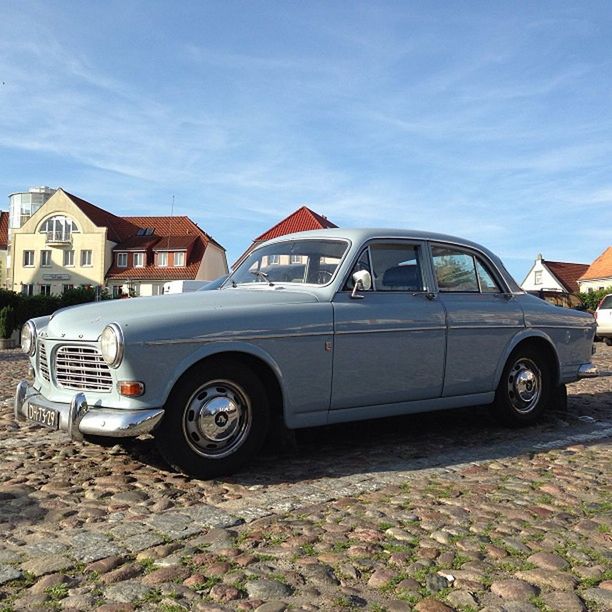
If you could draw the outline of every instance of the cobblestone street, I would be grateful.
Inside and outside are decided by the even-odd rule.
[[[269,446],[246,471],[222,481],[194,481],[167,469],[148,438],[108,447],[69,442],[65,434],[14,422],[12,411],[13,388],[27,373],[27,362],[19,351],[0,351],[0,611],[65,609],[82,610],[258,610],[262,611],[352,609],[402,611],[488,610],[502,612],[612,610],[612,376],[568,385],[569,410],[550,411],[540,425],[516,431],[496,425],[482,407],[307,430],[297,432],[297,448],[280,451]],[[599,344],[593,361],[603,370],[612,371],[612,348]]]

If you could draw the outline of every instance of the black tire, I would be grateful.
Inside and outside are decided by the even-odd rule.
[[[155,432],[156,444],[164,459],[175,469],[193,477],[207,479],[229,475],[236,471],[259,450],[265,439],[269,425],[269,403],[263,384],[251,369],[234,361],[224,359],[196,365],[183,376],[175,386],[166,403],[164,418]]]
[[[494,402],[492,406],[494,415],[499,421],[508,426],[515,427],[530,425],[538,420],[549,403],[553,392],[553,372],[548,358],[541,352],[532,347],[519,348],[512,353],[505,366],[497,389]]]
[[[608,337],[605,337],[603,340],[606,345],[608,346],[612,346],[612,338]]]

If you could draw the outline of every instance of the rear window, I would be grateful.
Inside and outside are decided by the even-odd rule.
[[[598,308],[599,309],[612,309],[612,295],[607,295],[600,304]]]

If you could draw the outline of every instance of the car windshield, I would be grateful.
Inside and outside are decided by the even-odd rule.
[[[287,283],[324,285],[331,281],[348,247],[347,242],[338,240],[305,239],[301,240],[293,240],[266,245],[254,251],[240,266],[232,276],[231,281],[238,284],[268,283],[266,284]]]

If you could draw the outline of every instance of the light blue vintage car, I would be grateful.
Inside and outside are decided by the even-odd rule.
[[[22,331],[22,349],[30,356],[35,382],[22,381],[16,390],[15,417],[66,431],[75,440],[126,437],[152,432],[163,456],[174,468],[202,479],[233,473],[258,451],[275,418],[295,428],[490,403],[500,419],[510,425],[532,424],[551,403],[563,401],[564,383],[598,375],[590,361],[596,322],[590,314],[555,307],[521,291],[497,257],[476,243],[449,236],[414,231],[381,229],[353,230],[334,229],[292,234],[263,244],[250,255],[218,290],[99,303],[61,310],[52,316],[28,321]]]

